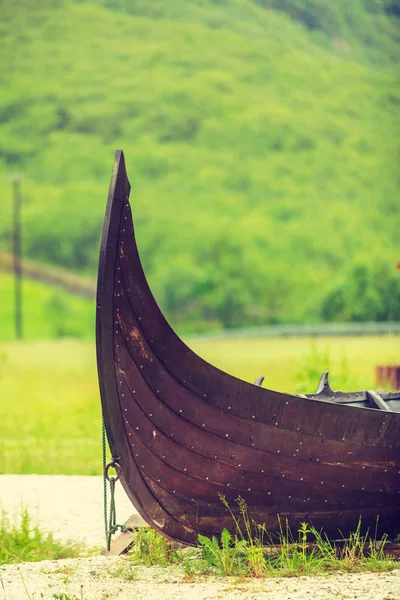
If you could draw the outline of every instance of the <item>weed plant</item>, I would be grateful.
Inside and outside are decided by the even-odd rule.
[[[0,521],[0,565],[5,564],[13,564],[23,562],[34,562],[44,560],[53,560],[77,557],[82,554],[82,548],[75,544],[66,544],[55,540],[51,533],[44,533],[32,520],[27,510],[23,508],[21,515],[19,524],[11,524],[10,520],[7,514],[3,510]]]
[[[335,572],[389,571],[398,568],[399,562],[383,553],[387,539],[386,535],[377,545],[377,540],[367,533],[363,534],[360,520],[354,532],[341,546],[330,540],[310,524],[303,522],[295,535],[291,530],[287,522],[281,522],[278,534],[271,534],[263,524],[259,524],[249,518],[246,502],[240,496],[237,500],[238,511],[232,510],[224,496],[220,494],[220,499],[231,515],[233,524],[233,532],[223,529],[219,539],[215,536],[210,537],[198,535],[198,549],[178,550],[153,530],[147,527],[140,530],[133,548],[129,555],[131,559],[123,569],[118,570],[114,575],[127,579],[134,579],[136,575],[131,564],[157,565],[166,566],[173,564],[182,566],[189,579],[199,575],[237,576],[242,577],[272,577],[314,575]]]
[[[385,556],[384,552],[387,536],[383,537],[379,545],[368,533],[362,534],[360,518],[356,529],[344,543],[339,547],[311,525],[303,521],[295,536],[291,530],[286,520],[283,524],[279,519],[279,532],[275,535],[271,534],[263,524],[258,524],[249,518],[246,503],[240,496],[237,500],[239,518],[235,515],[224,496],[220,495],[221,501],[231,514],[235,529],[235,535],[230,534],[226,529],[222,533],[219,554],[216,549],[216,538],[210,539],[199,535],[199,542],[208,551],[203,553],[204,559],[215,566],[221,574],[256,576],[285,576],[308,575],[333,571],[386,571],[396,568],[396,561]],[[209,551],[212,544],[214,551]],[[224,555],[224,562],[220,559]]]
[[[150,527],[145,527],[138,530],[134,546],[130,554],[131,559],[136,563],[149,566],[157,564],[163,566],[167,566],[171,564],[178,564],[181,559],[181,552],[175,548],[173,544]]]

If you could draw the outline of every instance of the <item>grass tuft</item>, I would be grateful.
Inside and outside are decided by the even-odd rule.
[[[1,515],[0,526],[0,565],[7,564],[12,564],[24,562],[35,562],[43,560],[53,560],[77,557],[81,556],[82,552],[82,548],[76,544],[66,544],[54,539],[52,534],[41,531],[37,525],[33,523],[31,518],[27,510],[23,508],[18,525],[11,523],[7,513],[3,511]]]

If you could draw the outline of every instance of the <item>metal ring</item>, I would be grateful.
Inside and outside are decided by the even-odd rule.
[[[104,477],[109,481],[117,481],[121,478],[122,471],[121,467],[119,463],[114,461],[110,461],[106,466],[104,470]],[[111,468],[115,469],[116,473],[116,477],[111,476],[111,478],[108,473],[110,468]]]

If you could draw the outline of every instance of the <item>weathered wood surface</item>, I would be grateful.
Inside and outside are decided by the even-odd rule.
[[[376,381],[377,387],[384,387],[388,386],[395,390],[400,390],[400,365],[391,365],[381,366],[376,366]]]
[[[146,522],[171,539],[185,543],[195,543],[198,533],[217,534],[224,527],[232,528],[232,519],[218,496],[223,493],[233,509],[239,495],[246,501],[250,517],[275,532],[279,527],[278,514],[295,532],[302,521],[310,522],[334,538],[355,529],[361,516],[363,525],[375,531],[376,519],[379,514],[379,531],[394,530],[400,523],[400,413],[366,408],[367,396],[352,405],[283,394],[244,382],[221,371],[204,361],[185,345],[169,326],[152,296],[142,269],[135,241],[129,197],[130,190],[122,152],[117,152],[108,201],[100,258],[97,303],[97,345],[99,378],[103,410],[110,449],[122,467],[122,481],[129,497]],[[397,396],[390,396],[391,411],[398,408]]]

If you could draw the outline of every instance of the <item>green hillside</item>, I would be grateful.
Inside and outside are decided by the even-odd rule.
[[[253,324],[329,319],[383,320],[400,319],[400,278],[395,266],[400,256],[398,234],[400,211],[397,163],[398,156],[400,88],[397,72],[400,5],[398,0],[197,0],[102,0],[90,2],[68,0],[0,1],[2,18],[0,24],[0,171],[1,191],[0,250],[9,250],[11,210],[10,174],[22,173],[24,253],[30,258],[94,276],[114,149],[123,148],[132,185],[132,199],[139,246],[152,289],[169,319],[183,331]]]

